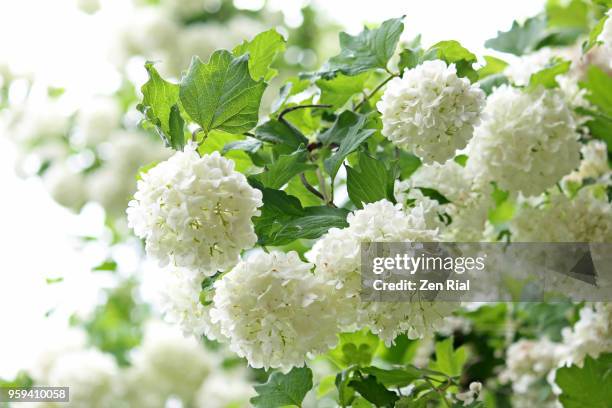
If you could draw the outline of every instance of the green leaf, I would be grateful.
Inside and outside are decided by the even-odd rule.
[[[351,380],[351,375],[354,369],[350,368],[342,371],[336,375],[335,382],[336,387],[338,391],[338,401],[341,407],[345,407],[351,405],[355,398],[355,390],[348,385]]]
[[[448,41],[442,41],[435,44],[424,54],[429,58],[435,55],[435,58],[443,60],[449,64],[456,64],[457,75],[461,77],[467,77],[474,83],[478,78],[478,74],[471,65],[477,61],[476,55],[472,53],[461,45],[459,42],[452,40]]]
[[[341,368],[345,368],[353,365],[362,366],[369,366],[378,347],[380,341],[377,336],[372,334],[369,330],[366,329],[351,333],[343,333],[339,335],[339,342],[335,349],[331,350],[328,354],[333,362]]]
[[[297,239],[316,239],[333,227],[342,228],[347,226],[346,218],[348,214],[348,210],[323,206],[303,207],[297,198],[289,195],[283,191],[262,187],[263,199],[263,205],[260,216],[253,219],[259,245],[277,246],[289,244]]]
[[[256,139],[248,138],[244,140],[240,140],[228,143],[223,147],[222,153],[224,154],[231,151],[235,150],[244,151],[250,153],[256,153],[261,147],[263,143]]]
[[[264,81],[256,82],[250,77],[248,66],[248,54],[237,58],[227,51],[221,50],[212,54],[208,63],[205,64],[195,56],[187,73],[181,81],[179,95],[182,105],[189,116],[202,127],[205,134],[215,129],[222,130],[230,133],[239,134],[250,131],[257,123],[261,98],[266,86]]]
[[[463,154],[459,155],[457,155],[454,159],[454,161],[460,165],[460,166],[465,167],[467,163],[468,157],[467,155]]]
[[[244,172],[251,168],[253,164],[248,154],[243,151],[235,149],[224,151],[225,146],[231,143],[245,140],[244,136],[230,134],[225,132],[215,130],[210,133],[201,144],[197,151],[202,155],[205,154],[209,154],[215,151],[223,152],[225,157],[233,160],[236,166],[236,170],[240,172]]]
[[[569,1],[563,0],[548,0],[546,4],[546,14],[549,27],[576,28],[584,32],[588,29],[589,23],[589,6],[582,0],[573,0]]]
[[[344,32],[340,33],[339,37],[341,50],[340,54],[330,59],[327,68],[328,73],[333,73],[340,72],[346,75],[353,76],[377,68],[382,69],[386,69],[389,61],[396,49],[399,39],[404,28],[403,18],[391,19],[383,22],[379,28],[375,29],[370,29],[364,26],[364,30],[356,36],[352,36]]]
[[[330,133],[319,135],[328,143],[335,142],[340,144],[338,150],[330,157],[324,161],[325,168],[330,176],[334,179],[342,163],[347,156],[354,151],[374,133],[375,129],[363,129],[368,117],[364,115],[358,115],[351,112],[351,114],[341,115],[332,128]]]
[[[561,368],[557,370],[555,381],[557,385],[561,388],[562,392],[559,398],[564,408],[581,408],[585,407],[596,408],[609,408],[612,400],[612,387],[608,386],[612,383],[612,353],[601,354],[597,360],[588,355],[585,360],[582,368],[575,366]]]
[[[142,175],[146,174],[149,170],[156,166],[159,162],[158,161],[154,161],[152,162],[140,167],[136,175],[136,179],[137,181],[142,179]]]
[[[603,29],[607,19],[609,18],[607,14],[602,17],[589,33],[588,40],[584,43],[582,48],[584,54],[590,50],[597,45],[601,43],[601,41],[599,41],[599,37],[603,31]]]
[[[506,32],[498,32],[497,37],[490,39],[485,42],[485,47],[493,49],[503,52],[511,53],[518,56],[535,51],[538,47],[539,43],[546,37],[546,32],[547,24],[545,18],[538,16],[526,20],[524,24],[520,25],[517,21],[514,21],[510,30]]]
[[[395,403],[399,398],[397,394],[389,390],[379,382],[377,380],[374,376],[369,375],[363,378],[355,379],[349,382],[349,386],[355,389],[364,398],[372,403],[377,407],[393,407]]]
[[[313,386],[313,378],[312,371],[307,367],[295,367],[289,373],[285,374],[278,372],[273,373],[265,384],[253,386],[258,394],[250,400],[254,407],[259,408],[273,408],[287,406],[296,406],[300,407],[304,398],[307,393]]]
[[[531,75],[527,88],[528,92],[542,86],[545,88],[555,88],[559,86],[555,78],[559,75],[566,74],[569,70],[571,65],[570,61],[559,60],[555,62],[550,66],[543,69]]]
[[[411,69],[416,67],[421,61],[422,52],[419,52],[422,50],[405,49],[400,52],[399,57],[400,59],[398,65],[400,72],[402,72],[406,69]]]
[[[505,75],[501,74],[495,74],[486,77],[482,80],[478,82],[481,89],[488,95],[492,93],[495,88],[499,87],[504,84],[509,84],[509,79]]]
[[[592,65],[588,68],[586,81],[580,83],[580,86],[588,91],[586,98],[593,104],[597,106],[600,111],[610,117],[612,117],[612,77],[608,76],[602,69],[594,65]]]
[[[96,266],[91,270],[96,271],[112,271],[112,272],[116,271],[118,265],[117,264],[114,260],[110,259],[109,259]]]
[[[416,367],[407,365],[405,367],[389,369],[383,369],[371,366],[362,369],[363,372],[370,374],[376,377],[378,381],[388,387],[405,387],[421,377],[423,373]]]
[[[58,277],[54,278],[46,278],[45,280],[46,284],[50,285],[53,284],[60,283],[64,281],[64,278],[62,277]]]
[[[363,204],[375,202],[385,198],[393,201],[393,187],[394,177],[386,167],[383,162],[369,156],[365,153],[361,152],[359,155],[359,170],[347,166],[347,187],[350,200],[359,208],[363,208]]]
[[[291,126],[289,126],[276,120],[271,120],[255,128],[254,137],[262,141],[277,144],[283,144],[293,149],[297,148],[301,145],[305,145],[308,143],[308,139],[303,136],[300,131]]]
[[[480,80],[489,76],[502,73],[508,65],[508,63],[498,58],[491,56],[484,56],[485,62],[486,60],[486,65],[477,71],[479,79]]]
[[[316,81],[316,84],[321,91],[321,95],[319,103],[332,105],[336,109],[340,108],[355,95],[363,91],[364,85],[369,76],[366,72],[362,74],[351,77],[340,74],[330,79],[325,79],[323,78]]]
[[[584,108],[578,108],[577,112],[583,115],[591,116],[590,118],[586,123],[592,136],[598,139],[605,141],[608,147],[608,151],[612,153],[612,118],[602,113]]]
[[[234,48],[233,53],[236,57],[249,53],[249,59],[248,66],[251,77],[255,80],[263,79],[268,81],[277,75],[277,70],[270,68],[279,53],[283,52],[286,47],[286,41],[283,36],[278,33],[274,28],[256,35],[250,42],[246,41]]]
[[[169,138],[170,145],[173,149],[182,151],[185,145],[185,137],[184,126],[185,122],[181,116],[180,111],[178,104],[176,104],[171,107],[169,119],[169,132],[168,132],[170,139]]]
[[[179,85],[166,81],[159,75],[152,62],[148,62],[144,65],[149,75],[149,79],[141,88],[143,99],[138,108],[145,116],[149,122],[158,128],[158,132],[168,147],[172,144],[168,135],[170,135],[171,119],[171,112],[173,108],[179,102]],[[174,120],[176,123],[177,119],[175,116]]]
[[[292,195],[298,198],[303,206],[316,206],[322,204],[322,199],[318,197],[311,192],[307,190],[299,178],[296,177],[291,179],[284,190],[287,194]],[[307,180],[311,185],[316,185],[318,181],[315,171],[308,171],[304,173]]]
[[[447,339],[437,342],[435,348],[436,362],[431,366],[436,370],[440,371],[445,374],[451,376],[458,376],[461,374],[463,366],[467,359],[467,349],[463,346],[455,350],[453,348],[453,338],[447,338]]]
[[[447,204],[451,202],[451,201],[438,191],[432,188],[420,187],[413,187],[416,189],[420,190],[423,195],[424,196],[436,201],[441,205]]]
[[[290,179],[299,174],[317,167],[313,165],[306,163],[307,158],[307,154],[306,150],[300,149],[289,155],[282,155],[274,162],[270,166],[266,171],[255,176],[253,176],[267,188],[278,189],[285,185]]]
[[[416,171],[422,164],[421,159],[409,152],[400,149],[398,163],[400,174],[401,179],[406,179]]]

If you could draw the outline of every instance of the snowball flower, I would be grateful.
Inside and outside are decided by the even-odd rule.
[[[136,189],[136,175],[141,167],[151,163],[167,159],[172,151],[163,147],[159,142],[148,135],[138,132],[119,131],[110,135],[107,143],[102,144],[98,148],[102,161],[100,167],[87,175],[87,194],[89,200],[97,202],[102,205],[110,216],[117,217],[125,214],[125,209]]]
[[[496,181],[503,190],[520,191],[527,196],[540,194],[578,166],[580,158],[579,152],[580,148],[575,122],[571,111],[558,91],[540,88],[531,92],[526,92],[507,86],[498,87],[489,97],[485,110],[486,120],[477,128],[469,148],[467,168],[484,181]]]
[[[217,325],[213,324],[210,317],[210,308],[204,306],[201,300],[202,284],[205,277],[202,273],[192,271],[184,268],[171,267],[163,271],[163,284],[159,295],[159,305],[166,318],[170,323],[177,324],[186,336],[188,335],[199,337],[203,335],[212,340],[224,340]]]
[[[585,358],[588,355],[596,359],[600,354],[612,352],[612,303],[596,303],[583,307],[580,311],[580,318],[572,328],[565,328],[562,333],[563,337],[563,353],[564,359],[563,363],[582,365]]]
[[[85,178],[82,173],[76,172],[63,163],[57,163],[49,168],[44,175],[43,180],[51,196],[57,203],[74,211],[79,211],[87,200],[86,193],[86,185]]]
[[[549,372],[557,367],[560,356],[560,351],[559,344],[552,342],[546,338],[538,340],[530,340],[522,339],[508,347],[506,354],[506,367],[500,375],[501,382],[511,382],[514,392],[519,393],[526,393],[530,385],[539,380],[545,378]]]
[[[251,366],[257,368],[280,368],[286,372],[295,366],[302,366],[309,353],[322,353],[335,346],[337,339],[337,324],[333,303],[333,293],[328,285],[314,276],[311,272],[313,265],[300,260],[296,252],[283,253],[276,251],[269,253],[257,253],[242,261],[221,279],[215,283],[214,307],[211,311],[212,320],[220,324],[222,333],[229,338],[230,348],[239,355],[246,358]]]
[[[412,208],[411,212],[422,211],[427,226],[431,229],[439,228],[443,240],[452,241],[469,242],[482,240],[489,209],[493,206],[491,195],[491,186],[487,184],[481,184],[466,168],[451,160],[443,164],[434,163],[421,166],[408,179],[401,181],[396,181],[394,188],[395,197],[398,202]],[[437,190],[451,202],[443,205],[432,199],[425,196],[418,188],[428,188]]]
[[[563,182],[565,184],[573,182],[580,184],[586,179],[602,179],[605,183],[605,178],[610,176],[610,167],[608,161],[608,149],[606,143],[600,140],[593,140],[588,143],[581,146],[581,151],[582,159],[579,168],[570,174],[564,177]]]
[[[443,318],[454,310],[455,306],[452,302],[430,302],[415,298],[413,301],[391,303],[387,302],[360,302],[361,280],[360,268],[361,264],[360,246],[361,242],[429,242],[438,240],[437,230],[428,229],[423,214],[417,210],[404,211],[400,204],[395,205],[385,199],[374,203],[367,204],[364,208],[349,215],[347,219],[349,226],[343,229],[332,228],[318,241],[306,256],[316,264],[316,274],[335,288],[335,295],[338,299],[335,312],[344,331],[367,327],[389,344],[400,334],[406,332],[412,338],[421,337],[440,326]]]
[[[258,207],[262,205],[262,194],[249,185],[244,175],[234,170],[234,162],[221,156],[218,152],[200,157],[194,145],[188,145],[183,152],[177,152],[172,157],[149,170],[138,183],[138,189],[127,210],[128,224],[138,236],[145,239],[147,254],[164,266],[168,263],[213,275],[216,271],[234,266],[242,250],[253,246],[257,240],[251,218],[259,214]]]
[[[121,110],[118,102],[109,97],[99,97],[91,100],[78,111],[76,120],[78,143],[87,146],[94,146],[107,140],[113,131],[114,131],[120,126],[121,118]]]
[[[111,355],[103,353],[95,349],[85,349],[64,354],[58,357],[50,371],[49,376],[44,383],[49,386],[66,386],[70,388],[70,406],[82,408],[90,407],[101,408],[114,406],[119,403],[120,384],[118,381],[119,369],[114,359]]]
[[[193,338],[186,338],[175,328],[153,320],[147,324],[143,341],[141,347],[136,349],[131,366],[125,373],[126,392],[124,399],[129,402],[128,406],[139,407],[164,407],[169,398],[179,398],[185,406],[193,406],[197,391],[202,383],[219,363],[215,355],[207,351],[199,341]]]
[[[448,66],[441,60],[425,61],[415,68],[405,71],[404,76],[390,81],[382,98],[376,106],[382,114],[383,128],[382,132],[394,145],[413,152],[427,163],[434,161],[442,163],[454,156],[456,151],[465,147],[473,134],[474,128],[480,121],[480,115],[485,103],[485,94],[477,85],[471,85],[467,78],[458,78],[454,64]]]
[[[576,196],[572,198],[556,191],[550,195],[548,202],[533,206],[525,202],[520,206],[509,224],[509,229],[515,242],[612,242],[612,208],[605,194],[599,190],[602,186],[595,185],[591,188],[585,187],[579,190]]]
[[[248,382],[245,375],[218,372],[205,380],[197,394],[198,408],[221,408],[244,407],[250,406],[249,399],[257,395],[252,385]]]

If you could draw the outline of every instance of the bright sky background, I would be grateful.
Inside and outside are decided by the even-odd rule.
[[[13,173],[14,150],[5,135],[0,135],[0,184],[2,188],[0,207],[2,270],[0,277],[0,377],[13,375],[16,370],[29,364],[33,358],[31,351],[41,347],[51,332],[58,332],[65,324],[65,318],[71,310],[86,310],[97,300],[97,288],[106,284],[103,277],[88,272],[96,256],[95,249],[80,250],[75,247],[74,235],[95,232],[99,225],[99,213],[93,209],[85,216],[77,217],[54,203],[47,195],[42,185],[35,180],[22,181]],[[0,65],[4,59],[23,71],[32,72],[52,85],[68,87],[75,104],[88,95],[106,92],[117,84],[118,79],[104,59],[108,43],[107,26],[113,23],[113,14],[93,19],[76,11],[72,0],[0,0]],[[540,11],[544,0],[465,0],[321,0],[316,2],[327,15],[334,18],[352,33],[358,32],[364,22],[375,22],[405,14],[406,37],[410,38],[421,32],[425,45],[442,40],[455,39],[471,50],[481,54],[483,41],[510,26],[513,19],[523,19]],[[294,9],[299,0],[272,0],[278,6]],[[64,276],[67,281],[60,285],[46,285],[45,278]],[[129,0],[105,0],[119,9]],[[56,309],[50,318],[45,318],[45,312]]]

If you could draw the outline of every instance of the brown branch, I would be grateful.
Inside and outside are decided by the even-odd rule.
[[[305,176],[305,172],[300,174],[300,179],[305,188],[310,192],[322,200],[325,201],[325,197],[308,182]]]

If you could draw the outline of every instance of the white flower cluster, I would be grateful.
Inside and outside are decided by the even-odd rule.
[[[191,335],[197,337],[205,336],[212,340],[225,340],[221,334],[218,325],[212,323],[210,315],[210,308],[205,306],[202,302],[202,285],[205,275],[185,268],[170,267],[162,272],[163,287],[160,294],[159,305],[168,322],[178,325],[186,336]]]
[[[47,376],[35,378],[36,384],[44,386],[55,386],[59,384],[70,388],[70,407],[85,408],[89,407],[104,408],[114,406],[119,402],[122,390],[119,378],[119,368],[111,355],[103,353],[96,349],[89,349],[84,348],[69,351],[56,356],[49,368]]]
[[[469,406],[475,401],[480,400],[480,396],[482,392],[482,384],[479,382],[471,382],[467,391],[455,394],[455,398],[463,403],[464,406]]]
[[[235,374],[223,374],[213,373],[206,379],[197,393],[196,398],[196,406],[200,408],[230,408],[247,407],[251,405],[249,400],[256,395],[253,385],[246,380],[244,373],[240,372]]]
[[[520,205],[509,224],[509,228],[514,241],[520,242],[612,242],[612,208],[600,185],[596,185],[591,188],[585,187],[579,190],[575,197],[571,198],[559,192],[554,192],[550,194],[548,202],[531,204],[528,201]]]
[[[214,307],[211,311],[212,320],[219,324],[222,332],[229,340],[230,349],[247,359],[251,367],[278,368],[288,371],[294,366],[302,366],[307,355],[311,353],[322,353],[335,346],[337,339],[337,320],[333,310],[335,297],[329,285],[311,273],[312,264],[301,261],[295,252],[285,253],[276,251],[269,253],[257,253],[242,261],[221,279],[215,283]]]
[[[119,128],[121,124],[122,113],[118,102],[109,97],[99,97],[91,100],[84,104],[79,110],[76,116],[76,133],[74,138],[77,145],[85,147],[94,147],[101,143],[108,141],[111,134]]]
[[[161,267],[170,264],[211,275],[221,270],[235,265],[242,250],[253,246],[257,239],[250,219],[260,213],[257,208],[262,205],[262,193],[249,185],[244,175],[234,170],[234,162],[223,157],[217,152],[200,157],[195,145],[189,144],[185,149],[146,172],[138,183],[138,189],[127,211],[129,225],[138,236],[145,239],[147,254],[158,261]]]
[[[580,310],[580,318],[572,328],[565,328],[562,333],[563,337],[563,359],[562,363],[582,366],[584,360],[587,355],[596,358],[601,354],[612,352],[612,303],[597,303],[587,305]]]
[[[612,181],[611,171],[608,159],[608,149],[605,142],[598,140],[593,140],[581,146],[581,151],[582,159],[579,168],[575,171],[564,177],[561,184],[575,183],[579,185],[583,183],[586,179],[592,179],[603,184],[610,184]]]
[[[485,110],[486,117],[481,126],[477,128],[469,147],[467,167],[482,180],[496,181],[503,190],[519,191],[528,196],[540,194],[578,166],[580,158],[579,152],[580,148],[574,118],[570,110],[558,91],[541,89],[525,92],[505,85],[498,88],[489,96]]]
[[[231,49],[246,38],[251,38],[266,27],[258,21],[244,16],[236,16],[222,23],[210,19],[205,22],[191,22],[186,25],[185,20],[199,17],[208,12],[211,7],[214,11],[216,0],[207,2],[203,1],[183,0],[176,1],[164,0],[160,7],[136,7],[125,11],[122,20],[111,29],[112,45],[109,58],[118,67],[129,67],[132,60],[140,66],[142,59],[160,61],[156,66],[163,76],[180,77],[181,72],[195,54],[205,61],[216,49]]]
[[[129,402],[129,406],[140,407],[163,407],[171,396],[178,398],[187,406],[191,406],[195,402],[197,391],[203,382],[213,370],[220,363],[216,357],[210,353],[194,338],[187,338],[172,327],[156,322],[149,322],[145,329],[145,334],[142,344],[135,352],[132,358],[132,364],[123,375],[125,387],[124,399]]]
[[[413,173],[409,179],[402,181],[396,181],[394,191],[396,200],[402,204],[414,207],[413,212],[422,209],[423,216],[428,227],[432,229],[439,228],[442,240],[468,242],[482,240],[489,209],[492,205],[491,186],[487,184],[482,184],[464,167],[452,160],[442,164],[435,163],[421,166]],[[435,189],[452,203],[442,204],[424,195],[418,188],[424,188]]]
[[[450,314],[455,307],[452,303],[444,302],[435,303],[416,299],[412,302],[385,303],[377,302],[361,303],[359,294],[361,286],[360,273],[360,242],[430,242],[438,239],[438,232],[428,228],[422,215],[415,211],[404,211],[400,205],[394,205],[385,199],[374,203],[368,204],[361,210],[356,211],[348,216],[349,227],[342,229],[333,228],[318,241],[307,255],[316,265],[315,274],[335,287],[338,304],[336,311],[342,329],[348,331],[356,328],[367,327],[377,334],[387,343],[391,343],[397,335],[406,332],[411,338],[421,337],[438,327],[445,316]]]
[[[527,393],[530,386],[537,381],[548,376],[551,371],[557,368],[560,359],[561,351],[559,343],[555,343],[546,338],[536,340],[532,340],[522,339],[517,342],[510,345],[506,352],[506,366],[504,370],[500,375],[501,382],[512,382],[512,387],[514,392],[521,394]]]
[[[396,78],[390,81],[382,98],[376,106],[382,114],[383,126],[382,134],[397,146],[413,152],[427,163],[435,161],[442,163],[454,156],[456,151],[465,147],[472,137],[475,126],[479,124],[482,110],[485,104],[485,94],[477,85],[471,85],[467,78],[458,78],[454,64],[447,66],[443,60],[427,61],[413,69],[406,70],[402,78]]]

